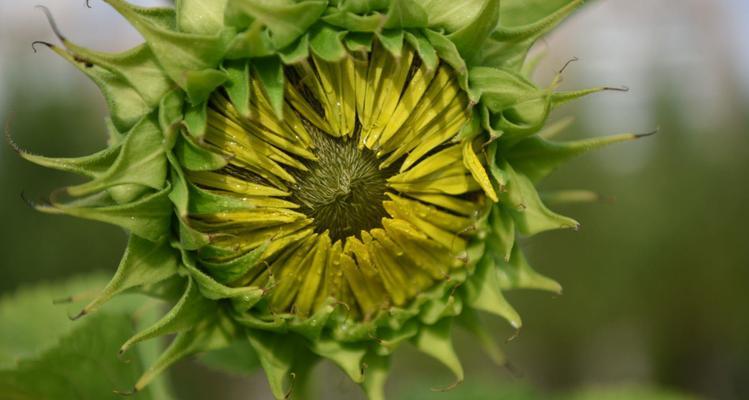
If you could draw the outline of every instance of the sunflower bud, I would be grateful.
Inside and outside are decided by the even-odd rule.
[[[561,292],[557,283],[534,272],[516,244],[516,236],[578,226],[578,222],[548,210],[533,185],[566,160],[597,147],[638,137],[630,134],[571,142],[552,142],[543,130],[550,111],[561,103],[605,88],[558,93],[555,82],[544,88],[531,83],[523,64],[530,46],[582,3],[576,0],[546,15],[520,2],[508,2],[514,13],[534,22],[508,28],[499,23],[500,1],[478,0],[456,6],[454,1],[428,0],[343,1],[183,0],[173,9],[145,9],[117,0],[108,0],[145,38],[144,44],[119,55],[88,50],[58,35],[62,45],[48,45],[100,85],[110,107],[110,147],[87,157],[59,159],[20,153],[33,163],[84,175],[91,181],[64,189],[70,200],[37,206],[40,210],[117,224],[131,233],[127,249],[113,280],[80,314],[91,313],[116,294],[134,288],[174,300],[174,306],[163,319],[122,345],[123,353],[138,342],[163,335],[177,334],[170,346],[134,386],[137,391],[174,362],[195,353],[224,347],[237,340],[249,340],[266,372],[275,398],[286,397],[292,376],[303,376],[318,359],[332,360],[373,399],[381,399],[390,355],[404,341],[446,365],[461,383],[464,373],[450,340],[453,322],[464,324],[501,361],[491,337],[480,326],[475,311],[498,315],[519,330],[522,320],[502,295],[507,289],[530,288]]]

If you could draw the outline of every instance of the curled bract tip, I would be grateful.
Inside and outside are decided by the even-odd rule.
[[[52,29],[53,33],[57,36],[60,41],[66,41],[66,39],[59,29],[50,10],[46,6],[40,5],[36,5],[35,8],[41,10],[47,19],[51,29]]]
[[[453,390],[464,382],[464,380],[460,379],[462,380],[458,380],[447,386],[442,388],[431,388],[431,391],[436,392],[446,392],[451,391]]]
[[[658,126],[652,131],[644,133],[636,134],[635,133],[635,138],[638,138],[636,139],[652,136],[656,134],[660,131],[660,126]]]

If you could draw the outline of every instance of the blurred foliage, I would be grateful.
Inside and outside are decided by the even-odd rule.
[[[114,390],[127,391],[144,370],[146,360],[151,359],[156,355],[153,346],[147,346],[118,359],[117,352],[122,343],[135,332],[132,316],[143,302],[130,296],[122,296],[101,312],[79,321],[71,321],[66,315],[74,315],[91,295],[91,290],[106,283],[105,277],[93,276],[85,278],[66,280],[56,284],[42,284],[24,288],[0,298],[0,326],[13,328],[0,330],[0,398],[10,400],[47,400],[72,398],[97,400],[121,398]],[[162,381],[135,395],[137,399],[169,398]],[[63,299],[65,304],[52,304]],[[142,320],[144,312],[140,310]]]

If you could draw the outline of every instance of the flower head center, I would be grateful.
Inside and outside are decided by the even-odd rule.
[[[388,216],[382,202],[386,201],[387,181],[398,170],[392,167],[380,169],[378,160],[374,152],[366,148],[357,148],[357,138],[335,138],[321,132],[315,132],[314,136],[316,160],[305,161],[308,171],[298,171],[294,173],[297,183],[291,187],[292,197],[300,206],[300,211],[314,219],[316,231],[320,233],[328,230],[332,240],[343,239],[380,226],[382,218]],[[308,130],[316,130],[308,124]]]

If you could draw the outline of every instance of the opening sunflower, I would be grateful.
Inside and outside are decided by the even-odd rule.
[[[517,329],[521,318],[502,296],[505,290],[526,288],[561,291],[557,283],[536,273],[525,260],[515,238],[553,229],[578,227],[575,221],[547,209],[534,185],[564,161],[592,149],[642,136],[627,134],[569,142],[550,140],[565,124],[545,125],[551,109],[570,100],[610,88],[602,87],[570,92],[557,92],[558,79],[542,89],[528,79],[533,63],[524,61],[530,46],[576,8],[582,1],[558,1],[532,6],[518,0],[473,0],[462,3],[440,0],[327,1],[323,0],[180,0],[175,9],[135,7],[120,0],[106,0],[142,34],[146,43],[119,55],[88,50],[69,41],[51,24],[63,46],[42,42],[94,80],[110,106],[109,147],[95,154],[77,158],[49,158],[18,150],[21,156],[37,164],[81,174],[91,180],[65,189],[71,201],[50,200],[36,207],[44,212],[64,214],[120,225],[130,233],[129,245],[112,281],[78,316],[90,314],[118,293],[135,290],[172,301],[174,306],[161,320],[124,343],[121,352],[146,339],[176,333],[169,347],[133,387],[139,391],[171,364],[195,353],[223,348],[239,342],[249,344],[265,371],[275,398],[287,398],[293,377],[303,380],[318,359],[332,360],[373,399],[382,399],[390,354],[405,340],[445,364],[461,383],[464,373],[450,341],[453,321],[469,329],[498,363],[505,362],[491,335],[482,328],[477,311],[501,316]]]

